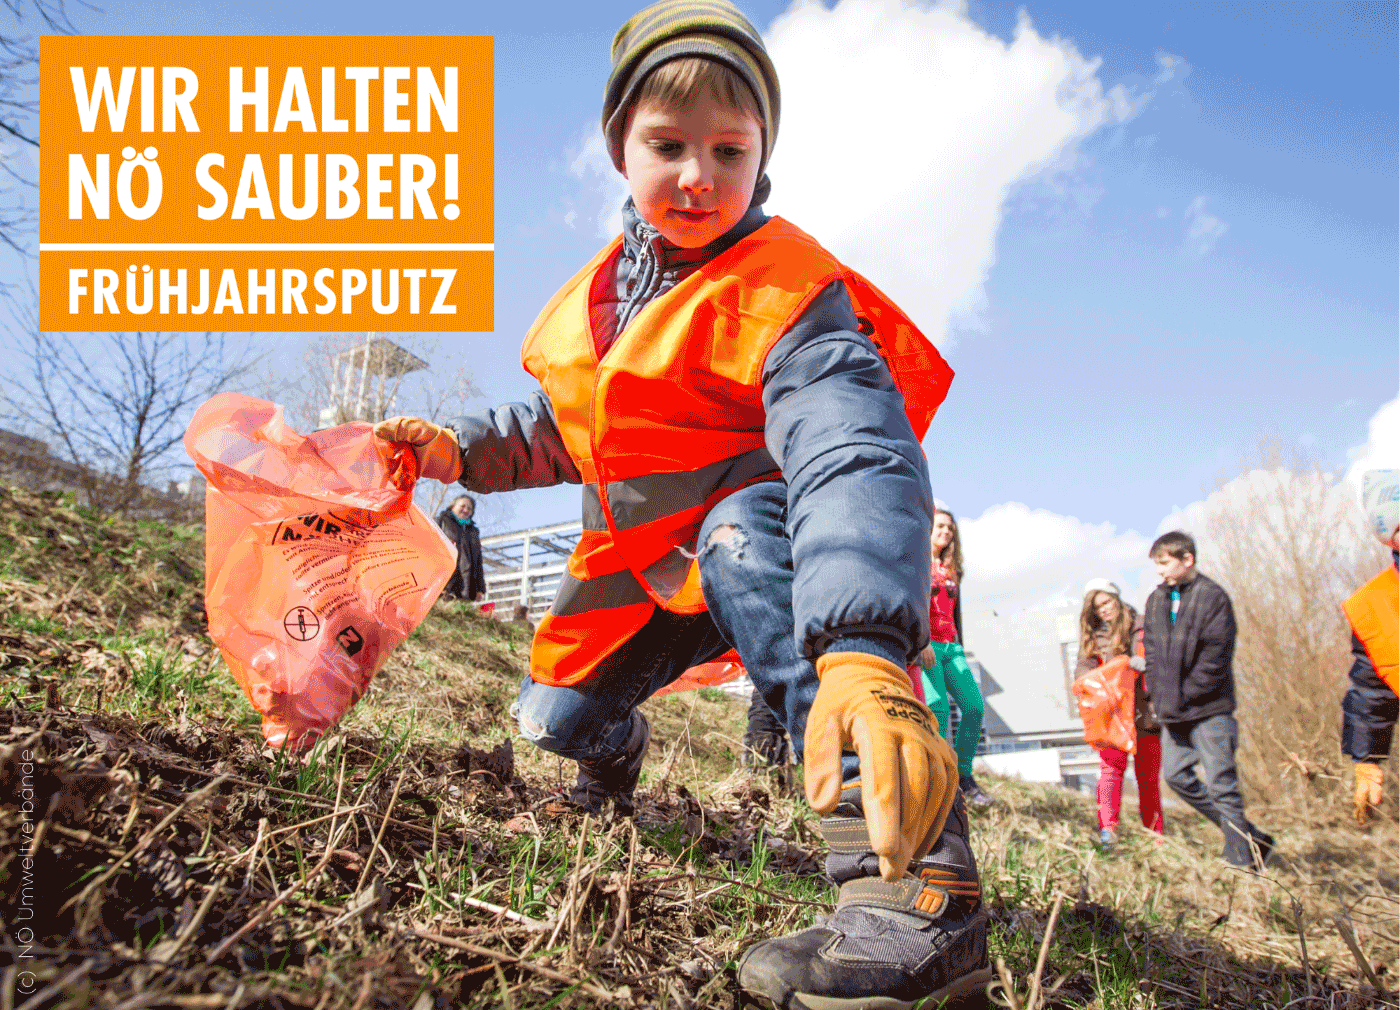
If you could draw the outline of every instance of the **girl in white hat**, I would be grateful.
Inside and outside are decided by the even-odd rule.
[[[1163,825],[1159,777],[1161,762],[1160,728],[1152,717],[1143,685],[1143,661],[1135,654],[1143,632],[1143,620],[1133,608],[1122,602],[1119,587],[1107,579],[1094,579],[1086,583],[1080,621],[1080,647],[1075,679],[1120,655],[1132,655],[1130,663],[1137,672],[1135,680],[1135,724],[1137,747],[1134,757],[1134,771],[1138,787],[1140,815],[1145,827],[1159,834],[1163,833]],[[1108,846],[1116,843],[1123,781],[1129,756],[1125,751],[1103,746],[1099,749],[1098,818],[1101,845]]]

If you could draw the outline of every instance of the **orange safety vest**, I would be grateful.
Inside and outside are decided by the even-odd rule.
[[[1400,692],[1396,685],[1400,680],[1400,579],[1393,564],[1381,572],[1345,601],[1343,608],[1353,630],[1364,646],[1379,678],[1393,691]]]
[[[542,683],[565,687],[580,682],[642,627],[658,606],[674,614],[693,614],[706,610],[696,558],[698,532],[706,515],[724,497],[751,484],[780,477],[779,467],[765,448],[761,372],[768,351],[823,289],[835,280],[844,280],[862,329],[883,353],[918,438],[922,438],[952,379],[952,371],[931,343],[891,301],[797,228],[777,216],[644,307],[598,360],[590,313],[595,285],[612,283],[621,237],[604,249],[547,303],[524,340],[522,362],[549,396],[564,445],[583,478],[583,530],[549,612],[538,624],[532,650],[532,677]]]

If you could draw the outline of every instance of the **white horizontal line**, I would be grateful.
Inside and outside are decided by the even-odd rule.
[[[494,252],[494,243],[215,243],[40,243],[40,252],[326,252]]]

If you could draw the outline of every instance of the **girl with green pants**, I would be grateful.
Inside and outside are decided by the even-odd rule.
[[[962,555],[956,520],[943,503],[936,500],[932,539],[933,554],[930,609],[931,640],[920,656],[925,699],[943,733],[954,746],[958,756],[960,788],[969,802],[979,805],[991,803],[991,797],[983,791],[972,776],[972,766],[982,728],[984,708],[979,685],[965,657],[961,642],[961,611],[957,588],[962,576]],[[950,696],[957,705],[961,715],[955,742],[949,735]]]

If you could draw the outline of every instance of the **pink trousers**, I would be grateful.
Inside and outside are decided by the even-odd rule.
[[[1137,751],[1134,757],[1134,772],[1138,788],[1140,813],[1143,825],[1156,833],[1163,834],[1163,822],[1160,787],[1161,741],[1159,736],[1142,733],[1137,734]],[[1129,756],[1126,752],[1112,748],[1104,748],[1099,751],[1100,771],[1097,796],[1098,804],[1098,819],[1100,828],[1118,829],[1123,782]]]

